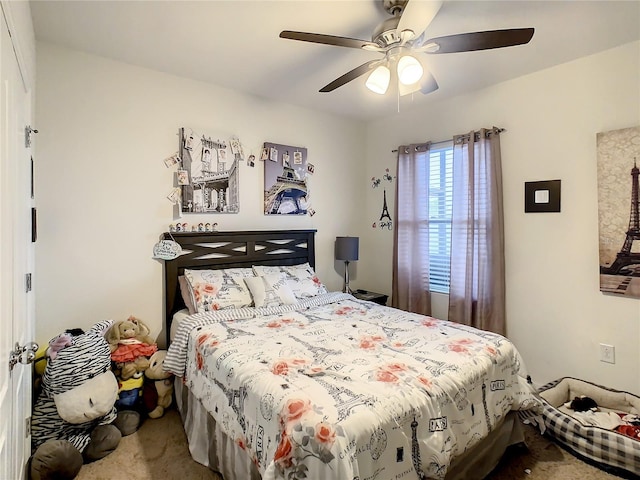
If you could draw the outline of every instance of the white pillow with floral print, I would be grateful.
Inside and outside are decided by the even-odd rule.
[[[191,270],[185,269],[184,274],[191,288],[196,308],[199,313],[224,309],[248,307],[252,304],[251,295],[244,281],[245,276],[254,274],[248,268],[243,272],[238,269],[216,270]]]
[[[254,265],[253,270],[256,276],[262,276],[271,274],[284,273],[286,276],[288,284],[297,299],[301,299],[313,297],[322,294],[327,293],[327,289],[322,283],[309,263],[292,266],[266,266]]]
[[[255,307],[272,307],[297,303],[297,299],[289,286],[286,278],[283,273],[278,273],[262,276],[248,277],[244,279],[252,295]]]

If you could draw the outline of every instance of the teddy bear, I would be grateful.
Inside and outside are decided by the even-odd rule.
[[[143,396],[144,404],[150,418],[159,418],[163,416],[165,409],[171,405],[173,392],[173,375],[163,369],[167,350],[158,350],[149,358],[149,367],[145,371],[145,376],[147,380],[144,387]]]
[[[149,357],[157,350],[157,346],[154,340],[150,336],[150,330],[143,321],[131,315],[127,320],[115,322],[109,329],[106,336],[111,352],[111,359],[115,362],[125,363],[133,361],[140,356]]]
[[[46,355],[47,360],[42,379],[40,393],[33,408],[32,423],[32,440],[33,454],[29,462],[30,480],[71,479],[77,475],[83,463],[100,459],[112,452],[119,444],[122,434],[114,422],[117,418],[125,426],[132,420],[139,423],[139,413],[130,411],[120,418],[115,408],[118,386],[115,376],[111,370],[110,348],[103,335],[112,324],[110,319],[96,324],[85,333],[76,335],[67,332],[50,340]]]

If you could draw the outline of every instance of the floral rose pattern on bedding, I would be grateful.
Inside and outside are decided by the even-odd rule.
[[[499,335],[363,301],[344,294],[326,294],[319,305],[247,318],[228,318],[215,313],[192,316],[192,327],[181,325],[188,334],[188,349],[181,349],[180,342],[172,344],[169,356],[187,356],[184,374],[184,382],[230,437],[236,439],[257,466],[264,479],[358,479],[395,480],[403,478],[443,478],[452,459],[474,446],[492,430],[510,410],[526,409],[539,405],[529,384],[519,355],[512,343]]]

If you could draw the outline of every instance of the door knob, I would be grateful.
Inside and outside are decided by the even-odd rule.
[[[24,346],[20,346],[18,342],[16,342],[14,350],[10,353],[9,366],[10,372],[17,363],[27,364],[31,363],[35,360],[37,349],[38,351],[39,346],[36,342],[27,342]]]

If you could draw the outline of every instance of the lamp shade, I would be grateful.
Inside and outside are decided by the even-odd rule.
[[[350,261],[357,261],[359,253],[359,237],[336,237],[335,248],[335,257],[337,260]]]
[[[398,62],[397,69],[399,81],[405,85],[410,85],[416,83],[422,76],[424,71],[419,61],[414,57],[410,55],[404,55]]]
[[[387,90],[389,85],[390,79],[390,71],[388,67],[384,65],[379,65],[369,76],[365,83],[366,87],[373,92],[379,94],[384,94]]]

